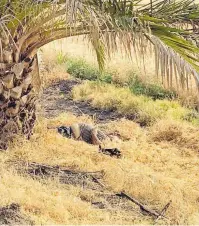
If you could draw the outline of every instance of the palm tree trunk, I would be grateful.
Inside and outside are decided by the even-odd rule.
[[[4,150],[8,148],[8,145],[13,139],[16,135],[23,134],[29,139],[32,133],[36,117],[35,112],[35,102],[37,98],[34,87],[33,83],[33,79],[38,75],[38,63],[36,55],[33,59],[25,59],[24,61],[17,63],[8,62],[6,63],[0,63],[0,150]]]

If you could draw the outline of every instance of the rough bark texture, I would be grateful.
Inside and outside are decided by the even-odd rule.
[[[34,124],[36,118],[35,113],[35,102],[37,97],[33,84],[33,80],[37,77],[38,73],[38,63],[36,55],[33,59],[25,59],[24,61],[17,63],[9,63],[11,62],[4,63],[0,63],[0,150],[4,150],[7,149],[9,142],[12,141],[15,136],[19,134],[24,134],[28,139],[31,136]]]

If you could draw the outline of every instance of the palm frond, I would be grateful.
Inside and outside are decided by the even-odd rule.
[[[199,31],[199,23],[198,19],[199,11],[199,5],[195,4],[193,0],[154,0],[147,4],[142,0],[61,0],[57,1],[39,0],[16,0],[10,1],[2,0],[0,4],[0,28],[1,32],[5,33],[9,40],[13,40],[15,47],[13,47],[14,60],[18,62],[28,57],[32,57],[41,46],[46,44],[51,41],[58,39],[75,35],[86,34],[92,44],[96,54],[100,69],[102,70],[105,63],[106,55],[110,56],[117,48],[118,39],[122,44],[126,53],[132,57],[132,49],[144,58],[147,48],[153,46],[156,57],[156,68],[165,84],[170,88],[173,84],[173,74],[177,72],[175,77],[176,81],[183,89],[185,83],[188,84],[188,78],[195,78],[197,86],[199,86],[198,76],[199,66],[198,58],[199,50],[192,42],[193,32]]]
[[[198,73],[199,71],[199,50],[197,46],[193,44],[189,31],[188,33],[185,28],[190,22],[190,16],[195,15],[199,12],[198,7],[192,0],[188,1],[181,0],[177,1],[171,0],[156,0],[154,4],[148,4],[144,6],[135,8],[131,15],[120,15],[116,13],[113,17],[114,23],[118,25],[119,29],[117,29],[119,39],[123,39],[124,47],[128,51],[132,45],[136,51],[144,57],[148,47],[152,44],[154,47],[154,51],[156,54],[156,67],[161,75],[164,85],[171,88],[173,85],[173,74],[176,72],[175,78],[182,89],[184,89],[186,84],[189,84],[189,80],[195,79],[196,86],[199,87]],[[189,40],[185,40],[186,36],[189,36]],[[150,42],[147,45],[147,40]]]

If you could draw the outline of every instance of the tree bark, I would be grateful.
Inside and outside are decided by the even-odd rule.
[[[29,58],[21,62],[17,63],[0,63],[0,150],[6,150],[9,144],[17,135],[22,134],[26,136],[29,139],[32,133],[36,117],[35,113],[37,96],[36,87],[34,87],[34,80],[37,80],[38,76],[38,64],[37,55],[31,59]]]

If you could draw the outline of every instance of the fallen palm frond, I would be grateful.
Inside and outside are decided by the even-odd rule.
[[[137,205],[139,206],[141,211],[150,215],[157,219],[161,219],[159,218],[164,217],[163,215],[166,211],[170,205],[171,203],[171,199],[159,214],[157,211],[155,211],[150,209],[146,206],[141,203],[136,199],[133,197],[131,197],[127,194],[123,192],[122,192],[118,194],[115,194],[120,197],[125,198],[131,201]]]

